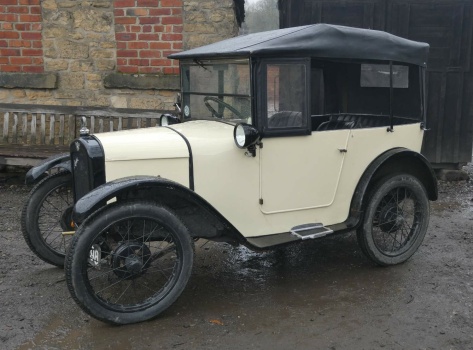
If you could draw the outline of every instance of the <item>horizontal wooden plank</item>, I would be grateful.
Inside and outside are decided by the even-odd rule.
[[[27,167],[32,167],[37,165],[43,160],[40,158],[17,157],[5,157],[0,155],[0,165],[14,166]]]
[[[63,145],[62,146],[56,145],[16,145],[8,144],[6,145],[0,145],[0,156],[7,157],[19,157],[32,158],[43,159],[55,154],[67,152],[69,151],[69,145]]]
[[[165,113],[175,113],[175,111],[167,110],[134,109],[116,108],[85,107],[67,106],[36,105],[16,104],[10,104],[0,103],[0,113],[5,112],[30,113],[59,114],[85,115],[88,116],[107,116],[124,117],[137,116],[151,118],[158,118]]]

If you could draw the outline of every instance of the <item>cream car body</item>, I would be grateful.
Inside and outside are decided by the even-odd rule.
[[[181,60],[182,116],[160,127],[88,136],[75,142],[96,150],[88,152],[97,156],[96,167],[88,169],[88,182],[76,176],[76,200],[82,197],[75,208],[77,221],[84,220],[101,201],[127,198],[128,187],[137,193],[129,196],[149,196],[170,206],[190,206],[195,215],[185,225],[197,227],[196,237],[207,231],[206,238],[225,239],[258,248],[290,242],[303,238],[297,231],[308,231],[311,238],[356,228],[362,220],[363,208],[371,187],[382,177],[397,171],[407,171],[422,180],[431,199],[436,199],[436,185],[432,170],[420,153],[425,127],[425,115],[423,82],[428,45],[409,41],[383,33],[329,25],[314,25],[240,37],[173,55]],[[170,187],[164,180],[179,184],[188,189],[188,195],[181,187],[174,200],[170,193],[162,194],[151,185]],[[89,195],[87,191],[105,182],[105,189]],[[246,130],[256,138],[251,142],[240,147],[246,136]],[[79,162],[73,146],[73,163],[86,164],[86,158]],[[212,211],[213,222],[198,217]],[[242,129],[238,140],[235,135],[240,124]],[[151,179],[132,179],[138,176],[151,176]],[[191,197],[200,204],[186,202]],[[100,170],[99,162],[103,162],[104,169]]]
[[[245,151],[235,147],[233,136],[233,126],[218,121],[200,120],[170,126],[101,134],[95,135],[104,147],[106,182],[134,175],[147,175],[168,178],[189,188],[189,151],[181,135],[169,129],[174,129],[186,137],[191,147],[194,166],[194,191],[207,201],[246,237],[252,237],[287,232],[296,226],[315,222],[330,225],[345,221],[348,216],[350,204],[355,188],[368,165],[382,153],[399,146],[419,153],[424,132],[418,123],[396,127],[396,133],[389,132],[385,127],[351,130],[316,131],[310,135],[268,139],[263,141],[264,146],[256,157],[248,157]],[[301,150],[315,150],[309,158]]]
[[[242,36],[173,55],[180,63],[182,113],[178,116],[162,115],[159,127],[89,136],[86,129],[71,147],[71,154],[75,204],[71,218],[79,225],[65,259],[66,280],[73,297],[86,312],[103,321],[121,324],[144,321],[156,316],[172,304],[182,292],[191,273],[194,253],[193,241],[203,238],[258,250],[354,230],[362,252],[374,263],[385,266],[402,263],[411,257],[422,243],[429,224],[429,200],[437,199],[437,185],[435,175],[428,161],[420,154],[426,123],[424,79],[429,46],[377,31],[320,24]]]

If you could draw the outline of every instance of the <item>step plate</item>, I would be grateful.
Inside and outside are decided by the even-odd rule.
[[[333,233],[333,230],[323,226],[320,222],[316,224],[308,224],[294,227],[290,230],[291,234],[303,240],[319,238],[327,235]]]

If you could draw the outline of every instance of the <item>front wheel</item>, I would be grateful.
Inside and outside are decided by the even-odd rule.
[[[382,179],[373,188],[366,207],[363,224],[357,231],[358,242],[364,254],[375,263],[382,266],[398,264],[404,262],[414,254],[422,242],[428,227],[430,211],[429,202],[425,188],[418,179],[410,175],[403,174]]]
[[[21,226],[23,235],[26,242],[32,251],[41,259],[51,264],[62,267],[64,264],[65,253],[71,236],[63,236],[63,231],[74,231],[71,217],[73,205],[72,180],[71,173],[63,171],[48,176],[43,179],[32,189],[23,209],[21,216]]]
[[[90,217],[80,226],[72,241],[66,257],[65,269],[67,285],[74,299],[85,312],[102,321],[115,324],[125,324],[141,322],[155,317],[165,310],[179,297],[186,285],[191,274],[194,253],[193,242],[188,230],[174,213],[166,208],[150,202],[120,202],[107,206]]]

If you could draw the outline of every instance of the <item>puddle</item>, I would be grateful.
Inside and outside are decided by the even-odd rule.
[[[388,300],[407,298],[402,287],[407,267],[375,268],[366,261],[358,250],[355,237],[351,235],[315,241],[311,241],[257,254],[243,247],[235,248],[224,244],[210,243],[201,248],[202,242],[197,243],[194,274],[180,299],[157,319],[140,324],[118,327],[106,325],[81,313],[75,314],[71,317],[59,314],[31,341],[21,346],[18,350],[35,349],[68,349],[111,348],[115,350],[126,349],[190,347],[190,342],[204,343],[208,332],[220,336],[229,332],[266,332],[284,320],[320,322],[329,315],[354,312],[347,310],[370,308],[381,299]]]

